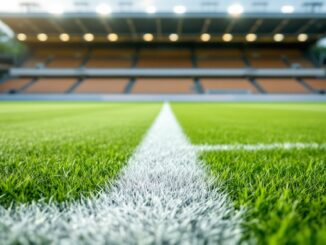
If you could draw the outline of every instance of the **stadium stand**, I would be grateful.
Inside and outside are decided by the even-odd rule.
[[[309,84],[307,85],[309,86],[314,90],[318,92],[318,91],[321,92],[326,92],[326,79],[322,79],[310,78],[312,79],[307,78],[309,79],[304,79],[305,83]]]
[[[203,89],[204,89],[205,93],[257,93],[257,89],[252,85],[248,79],[238,78],[203,78],[199,80],[201,84]]]
[[[34,83],[32,85],[25,89],[24,93],[64,93],[68,91],[77,81],[75,78],[40,78]]]
[[[124,92],[129,81],[129,79],[123,78],[88,78],[90,79],[85,79],[74,91],[74,93],[124,93]]]
[[[134,86],[132,90],[132,93],[137,94],[160,94],[160,93],[164,94],[168,93],[169,94],[188,94],[193,93],[195,92],[193,80],[188,78],[141,78],[137,79]]]
[[[17,92],[28,84],[31,80],[31,78],[18,78],[16,79],[10,79],[3,83],[0,83],[0,92]]]
[[[255,80],[267,93],[309,93],[309,91],[295,79],[283,78],[260,78]]]

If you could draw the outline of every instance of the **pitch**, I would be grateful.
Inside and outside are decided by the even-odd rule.
[[[326,240],[326,180],[326,105],[322,103],[289,103],[285,104],[269,103],[209,103],[173,103],[164,105],[157,103],[37,103],[3,103],[0,109],[0,163],[1,167],[0,186],[0,237],[4,244],[75,241],[86,243],[96,240],[100,243],[106,243],[118,238],[120,242],[136,241],[140,243],[171,242],[183,242],[196,243],[207,242],[237,244],[242,242],[256,244],[323,244]]]

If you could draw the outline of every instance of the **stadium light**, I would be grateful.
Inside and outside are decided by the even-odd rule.
[[[284,40],[284,35],[280,33],[278,33],[274,35],[273,38],[275,42],[280,42]]]
[[[154,6],[149,6],[146,8],[146,11],[148,14],[152,14],[156,13],[156,7]]]
[[[229,14],[235,17],[239,16],[243,13],[244,9],[242,5],[238,4],[234,4],[230,6],[229,6],[227,11],[228,11]]]
[[[290,5],[283,5],[281,8],[281,12],[283,13],[290,14],[288,13],[293,13],[295,9],[294,6]]]
[[[84,40],[88,42],[92,42],[94,39],[94,35],[91,33],[86,33],[86,35],[85,33],[83,37],[84,39]]]
[[[228,42],[232,41],[233,37],[233,35],[229,33],[225,33],[222,37],[223,41]]]
[[[207,42],[211,39],[211,35],[207,33],[205,33],[201,34],[201,37],[200,37],[203,42]]]
[[[48,37],[45,33],[41,33],[37,35],[37,39],[42,42],[43,42],[47,41]]]
[[[65,33],[62,33],[62,35],[61,33],[59,37],[61,41],[66,42],[70,40],[70,38],[69,34]]]
[[[27,37],[26,34],[22,33],[18,33],[20,34],[17,34],[17,39],[20,41],[26,41]]]
[[[186,7],[182,5],[177,5],[176,7],[175,5],[173,9],[174,13],[179,14],[184,14],[186,11]]]
[[[302,34],[299,34],[297,38],[299,42],[304,42],[308,40],[308,35],[304,33],[300,33]]]
[[[107,35],[107,37],[110,42],[114,42],[118,41],[119,37],[116,33],[111,33]]]
[[[257,35],[253,33],[248,33],[246,36],[246,40],[249,42],[253,42],[257,40]]]
[[[143,35],[143,37],[144,41],[149,42],[153,40],[154,38],[153,34],[149,33],[147,33]]]
[[[96,6],[96,12],[100,15],[104,16],[109,14],[111,13],[111,9],[109,5],[102,3]]]
[[[174,42],[178,41],[179,37],[178,34],[174,33],[173,33],[169,35],[169,40],[173,42]]]

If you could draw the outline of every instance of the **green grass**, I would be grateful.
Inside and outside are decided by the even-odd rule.
[[[157,114],[161,104],[72,103],[43,103],[39,102],[33,103],[17,103],[0,103],[0,204],[6,206],[12,203],[24,203],[42,199],[46,201],[53,200],[60,202],[94,194],[109,181],[113,179],[126,162]]]
[[[219,152],[206,152],[201,155],[201,159],[208,164],[213,175],[217,175],[222,188],[226,191],[237,208],[244,207],[246,211],[244,215],[243,229],[244,227],[243,241],[256,241],[260,244],[326,244],[326,151],[321,149],[306,149],[304,150],[270,150],[249,152],[243,151]],[[326,143],[326,104],[271,104],[174,104],[173,108],[186,133],[194,144],[217,144],[252,143],[250,144],[281,142],[311,142]]]
[[[198,104],[174,104],[173,108],[181,122],[186,134],[190,136],[193,143],[198,144],[249,143],[247,144],[285,142],[316,142],[318,143],[325,142],[326,134],[326,104],[300,103],[295,104],[257,103],[212,104]]]

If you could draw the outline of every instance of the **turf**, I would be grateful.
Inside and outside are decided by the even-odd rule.
[[[264,143],[289,142],[315,142],[320,143],[325,142],[326,134],[326,129],[325,125],[326,119],[326,104],[306,103],[289,104],[266,103],[252,103],[208,104],[183,104],[174,104],[173,108],[182,124],[186,134],[189,135],[194,144],[216,144],[245,143],[249,144]]]
[[[4,206],[19,203],[27,203],[40,200],[60,202],[94,194],[102,187],[114,178],[126,162],[157,114],[160,108],[160,104],[68,103],[43,103],[39,102],[27,103],[17,103],[1,103],[0,110],[0,204]]]
[[[207,163],[213,175],[218,176],[218,183],[230,196],[237,208],[244,207],[245,211],[243,226],[244,230],[243,241],[261,244],[326,244],[326,153],[324,149],[287,150],[275,150],[251,151],[205,152],[201,155],[201,159]],[[194,144],[221,144],[248,143],[253,144],[283,142],[309,142],[326,143],[326,104],[300,104],[174,104],[173,108],[186,133]]]

